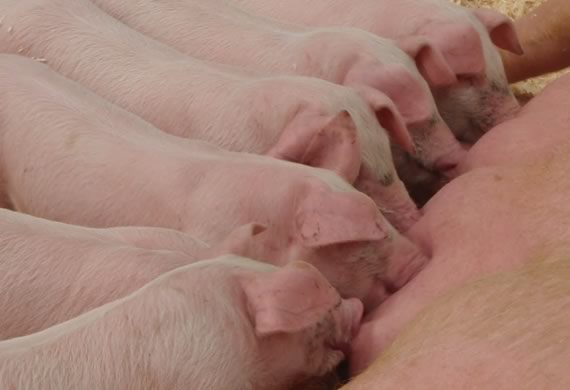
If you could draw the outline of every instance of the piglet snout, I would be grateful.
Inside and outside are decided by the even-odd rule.
[[[465,160],[468,150],[466,146],[461,145],[461,147],[454,148],[454,150],[444,154],[440,157],[434,162],[434,170],[442,175],[449,180],[453,179],[459,175],[459,173],[456,168]]]

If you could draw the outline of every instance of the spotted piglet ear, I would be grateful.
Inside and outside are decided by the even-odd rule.
[[[295,217],[294,226],[296,239],[306,248],[315,248],[338,244],[366,241],[379,241],[388,237],[388,225],[372,200],[363,194],[355,192],[329,192],[325,190],[314,188],[305,196]]]
[[[498,47],[515,54],[522,55],[523,51],[513,21],[505,15],[497,11],[486,8],[478,8],[472,10],[472,12],[486,28],[489,33],[492,42]]]
[[[259,273],[244,275],[240,282],[246,298],[248,313],[253,323],[256,335],[260,338],[280,333],[294,333],[302,331],[315,325],[337,304],[340,299],[339,295],[320,273],[310,264],[302,262],[293,262],[272,272]]]
[[[284,130],[276,144],[268,151],[267,155],[280,159],[331,170],[352,184],[358,175],[361,163],[360,145],[358,141],[357,129],[349,113],[344,110],[333,115],[328,115],[308,110],[300,112]]]
[[[457,82],[457,77],[441,52],[424,37],[418,36],[409,36],[397,41],[398,47],[411,57],[416,64],[418,70],[431,87],[442,87],[449,86]]]

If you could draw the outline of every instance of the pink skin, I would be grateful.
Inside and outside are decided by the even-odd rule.
[[[570,292],[570,264],[567,251],[560,256],[540,257],[532,264],[515,271],[503,273],[480,279],[454,290],[431,305],[407,327],[385,353],[381,355],[371,367],[351,381],[343,390],[369,390],[399,388],[413,390],[464,389],[565,389],[570,387],[567,364],[570,357],[570,351],[567,346],[570,317],[568,311]]]
[[[52,68],[123,108],[132,112],[170,134],[207,141],[229,150],[262,154],[332,170],[352,184],[363,166],[370,168],[380,185],[383,177],[392,177],[394,182],[399,182],[390,151],[390,137],[405,150],[413,152],[414,146],[402,118],[393,102],[377,89],[361,97],[352,89],[313,78],[290,76],[268,76],[193,59],[144,36],[110,16],[88,1],[2,0],[7,11],[3,15],[5,24],[14,26],[12,32],[0,31],[0,47],[2,51],[46,59]],[[398,202],[406,206],[398,211],[390,201],[374,196],[380,207],[389,210],[394,219],[389,220],[405,230],[411,226],[401,221],[416,221],[420,214],[402,185]]]
[[[434,87],[433,91],[440,113],[451,129],[461,141],[473,143],[495,125],[511,117],[520,108],[508,86],[499,52],[495,46],[521,55],[522,51],[511,20],[492,10],[474,11],[456,5],[447,0],[361,0],[356,2],[349,0],[316,0],[309,3],[303,0],[291,0],[284,2],[277,0],[219,0],[240,7],[246,11],[262,16],[308,26],[347,26],[356,27],[393,40],[419,34],[424,36],[439,49],[459,79],[458,84],[442,88]]]
[[[484,275],[511,269],[532,259],[566,247],[570,234],[567,228],[570,218],[567,195],[570,191],[570,177],[566,174],[570,163],[567,136],[569,116],[567,106],[570,101],[570,76],[556,81],[524,108],[516,118],[499,126],[481,140],[471,151],[462,170],[467,172],[442,189],[424,208],[423,217],[408,234],[432,257],[428,265],[409,283],[367,317],[354,343],[351,364],[353,373],[361,372],[392,341],[405,324],[414,318],[417,313],[439,296],[471,279]]]
[[[0,339],[7,339],[33,333],[74,317],[82,313],[129,294],[158,276],[173,269],[207,257],[211,249],[203,243],[187,234],[167,229],[147,227],[127,227],[104,229],[88,228],[54,222],[2,209],[0,213],[0,240],[3,244],[0,253],[0,283],[3,287],[0,299]]]
[[[235,256],[227,256],[179,268],[157,278],[131,294],[41,332],[0,343],[0,382],[4,388],[54,388],[65,390],[84,388],[135,388],[143,390],[166,388],[177,390],[192,388],[285,390],[301,384],[306,380],[329,373],[343,358],[340,346],[350,341],[362,316],[363,306],[357,299],[343,300],[318,271],[306,263],[294,262],[282,269]]]
[[[421,76],[426,76],[433,88],[448,86],[457,81],[453,72],[441,54],[422,37],[413,37],[396,42],[353,28],[329,28],[311,29],[254,16],[230,5],[215,1],[189,0],[170,1],[166,3],[147,0],[124,1],[110,0],[93,1],[111,15],[133,28],[186,54],[203,60],[246,67],[251,70],[272,73],[310,76],[357,88],[364,86],[386,93],[395,103],[402,115],[413,138],[416,150],[413,159],[399,159],[403,163],[421,168],[437,180],[437,174],[448,173],[450,167],[460,163],[464,154],[447,125],[441,119],[427,83]],[[410,175],[404,180],[408,188],[413,185],[415,176]],[[397,166],[399,173],[407,166]]]
[[[262,156],[226,151],[200,141],[186,140],[168,135],[54,72],[46,66],[20,56],[2,55],[0,59],[0,83],[3,96],[1,137],[3,150],[0,171],[2,198],[14,209],[36,216],[73,224],[97,227],[127,226],[131,225],[163,227],[190,233],[211,245],[218,245],[240,226],[254,223],[266,228],[241,231],[248,245],[238,244],[239,254],[279,265],[301,258],[315,265],[345,297],[363,298],[367,310],[379,304],[377,290],[384,288],[391,291],[400,287],[428,261],[411,242],[400,235],[386,220],[375,203],[332,172]]]

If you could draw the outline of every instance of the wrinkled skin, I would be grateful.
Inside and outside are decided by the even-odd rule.
[[[0,192],[6,206],[35,216],[73,224],[95,227],[131,226],[155,226],[187,232],[213,246],[219,245],[236,229],[245,225],[240,239],[224,244],[227,251],[282,266],[300,258],[315,265],[345,297],[355,297],[363,300],[367,309],[371,309],[410,280],[428,260],[407,238],[398,233],[386,220],[372,199],[357,191],[333,172],[278,160],[270,157],[225,151],[207,143],[170,136],[52,71],[47,66],[19,56],[1,55],[0,60],[0,84],[4,103],[0,108],[2,123],[0,130],[2,157],[0,168]]]
[[[132,29],[107,14],[87,0],[80,0],[70,3],[65,0],[1,0],[0,5],[5,8],[4,24],[15,26],[11,33],[0,33],[0,51],[42,58],[56,71],[153,124],[165,132],[182,137],[203,140],[233,151],[261,154],[334,171],[352,184],[358,176],[361,167],[367,168],[373,181],[369,194],[386,213],[397,229],[404,232],[419,218],[418,210],[397,174],[391,155],[389,134],[404,147],[413,150],[411,138],[395,105],[386,95],[376,90],[362,97],[352,89],[314,78],[296,76],[261,74],[191,58]]]
[[[295,262],[281,268],[234,256],[226,256],[185,266],[164,274],[125,297],[102,306],[73,319],[32,335],[0,342],[0,384],[2,388],[83,389],[134,389],[147,390],[164,389],[181,390],[190,388],[217,389],[286,390],[294,383],[330,372],[343,358],[342,349],[357,330],[363,311],[362,304],[356,299],[344,300],[317,270],[307,263]]]
[[[422,188],[431,195],[439,189],[454,167],[462,161],[465,153],[440,115],[428,85],[419,71],[434,75],[429,79],[433,87],[448,86],[457,80],[441,54],[422,37],[416,37],[406,42],[396,42],[354,28],[307,28],[258,17],[222,2],[195,0],[177,0],[166,3],[147,0],[126,1],[110,0],[94,0],[102,9],[131,27],[193,57],[215,62],[246,67],[251,70],[280,74],[293,74],[316,77],[359,90],[363,87],[387,93],[402,115],[415,144],[415,153],[409,154],[399,148],[393,150],[398,172],[408,189]]]
[[[462,170],[466,172],[441,190],[424,208],[424,216],[409,235],[433,258],[424,270],[410,283],[367,317],[354,344],[351,364],[353,373],[360,372],[391,342],[405,324],[414,318],[420,310],[439,296],[473,278],[495,272],[507,270],[566,246],[570,240],[570,234],[567,227],[570,222],[570,208],[567,201],[570,190],[570,178],[567,173],[570,162],[570,143],[567,136],[569,119],[567,107],[570,100],[570,76],[556,81],[521,110],[518,117],[497,127],[483,138],[471,151]]]
[[[500,55],[493,43],[520,55],[521,49],[514,32],[506,19],[500,20],[495,14],[488,18],[493,20],[487,28],[472,11],[445,0],[363,0],[356,2],[349,0],[318,0],[308,3],[303,0],[289,0],[285,2],[278,0],[220,0],[238,6],[252,13],[293,23],[314,26],[346,26],[357,27],[384,37],[395,39],[416,34],[425,35],[444,55],[460,80],[458,84],[443,88],[434,88],[433,92],[441,115],[460,141],[473,143],[492,127],[509,118],[518,110],[519,105],[508,86]],[[494,43],[490,39],[489,32],[494,36]]]
[[[567,365],[570,358],[570,264],[568,255],[555,259],[540,259],[539,263],[528,266],[519,271],[500,274],[474,282],[453,291],[431,305],[407,327],[386,352],[368,370],[341,389],[348,390],[371,390],[397,388],[416,390],[463,389],[467,390],[489,388],[500,390],[566,389],[570,387]]]

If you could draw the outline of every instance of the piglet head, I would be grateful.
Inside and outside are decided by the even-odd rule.
[[[257,372],[278,373],[277,377],[257,378],[256,383],[267,383],[266,389],[281,389],[277,382],[283,378],[290,382],[301,382],[306,379],[323,376],[334,369],[344,358],[351,339],[358,331],[363,313],[362,303],[356,299],[343,300],[321,273],[308,263],[295,261],[270,273],[252,273],[243,275],[241,286],[245,297],[248,315],[254,329],[261,355],[258,363],[266,367],[259,367]]]
[[[463,158],[463,149],[440,115],[428,85],[419,74],[415,74],[400,62],[383,65],[374,75],[369,68],[367,75],[361,70],[352,72],[351,79],[353,86],[371,107],[381,106],[382,96],[386,96],[393,101],[405,123],[406,142],[394,142],[395,137],[391,134],[394,161],[398,174],[412,195],[425,188],[439,189]],[[441,54],[423,39],[412,37],[400,42],[401,46],[406,46],[408,51],[427,62],[423,67],[430,68],[432,73],[440,74],[439,86],[451,83],[454,76]],[[365,192],[379,202],[378,205],[389,213],[393,207],[382,202],[381,195],[383,188],[376,183],[378,189],[373,192]],[[400,231],[402,221],[389,219]],[[378,168],[369,165],[371,175],[378,172]],[[383,124],[384,129],[390,129],[389,123]],[[374,187],[374,181],[365,185]],[[433,64],[425,59],[432,58]],[[362,184],[355,184],[362,190]],[[386,111],[390,105],[384,104]],[[401,209],[395,213],[402,215]],[[431,82],[435,83],[435,77]],[[432,195],[435,191],[429,191]]]
[[[453,21],[435,21],[422,26],[418,33],[425,35],[427,39],[441,51],[457,76],[458,82],[451,86],[440,88],[432,87],[440,114],[459,140],[468,143],[474,143],[486,132],[499,123],[511,117],[519,107],[508,85],[499,53],[493,45],[520,53],[520,46],[511,22],[505,16],[491,10],[476,10],[474,11],[465,11],[465,15]]]
[[[391,279],[388,269],[409,266],[411,272],[418,265],[417,258],[421,257],[418,249],[414,254],[410,252],[400,257],[394,243],[400,244],[399,234],[386,220],[372,200],[363,194],[356,192],[329,192],[313,188],[303,200],[294,220],[294,239],[302,249],[299,253],[300,257],[317,267],[339,291],[343,297],[355,297],[362,300],[367,309],[379,304],[386,296],[382,296],[381,291],[388,291],[392,286],[401,284]],[[389,264],[393,262],[401,265]]]

